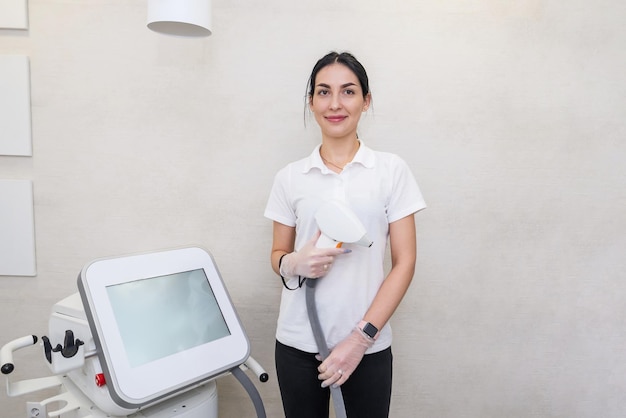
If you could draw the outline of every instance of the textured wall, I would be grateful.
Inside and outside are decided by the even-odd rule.
[[[45,335],[51,305],[76,290],[75,277],[84,264],[99,257],[199,243],[213,253],[251,339],[253,355],[271,372],[272,381],[259,387],[270,417],[282,416],[273,365],[273,335],[281,283],[268,266],[272,225],[261,216],[274,173],[287,162],[307,154],[319,139],[314,120],[304,116],[303,99],[307,77],[315,59],[332,49],[349,50],[362,60],[370,75],[375,107],[363,118],[361,137],[374,148],[396,152],[409,161],[430,207],[417,216],[420,257],[414,283],[395,317],[393,417],[522,417],[622,417],[626,406],[625,326],[626,162],[626,81],[626,6],[618,0],[583,1],[401,0],[299,1],[213,0],[214,35],[205,39],[169,38],[146,30],[144,0],[30,0],[29,31],[0,30],[0,54],[30,55],[33,138],[33,158],[0,157],[0,178],[26,178],[34,181],[38,277],[0,277],[0,343],[27,334]],[[253,416],[245,391],[229,376],[219,381],[221,408],[225,417]],[[39,349],[15,354],[23,378],[47,373]],[[22,417],[25,399],[0,397],[4,417]]]

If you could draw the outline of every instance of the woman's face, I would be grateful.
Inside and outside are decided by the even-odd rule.
[[[346,138],[356,138],[357,127],[362,113],[368,109],[370,102],[370,95],[363,96],[363,92],[358,78],[349,68],[342,64],[334,63],[321,69],[315,77],[313,94],[310,98],[309,105],[322,131],[324,137],[341,139]]]

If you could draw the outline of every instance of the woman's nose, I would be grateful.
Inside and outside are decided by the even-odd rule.
[[[341,103],[339,95],[332,95],[330,103],[330,107],[332,110],[336,110],[340,108],[341,108]]]

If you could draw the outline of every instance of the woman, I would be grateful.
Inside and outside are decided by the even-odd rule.
[[[277,173],[264,215],[273,221],[272,269],[282,277],[284,283],[276,336],[276,367],[286,418],[329,417],[329,385],[341,386],[348,417],[388,417],[391,396],[392,366],[390,318],[402,299],[413,277],[416,258],[416,245],[414,213],[426,207],[418,186],[406,163],[394,154],[373,151],[358,138],[357,129],[361,114],[369,108],[371,101],[368,78],[365,70],[352,54],[331,52],[317,61],[309,79],[307,90],[309,108],[321,130],[321,142],[309,157],[290,164]],[[348,204],[362,222],[374,244],[369,248],[347,245],[342,248],[321,249],[314,246],[320,233],[314,218],[316,210],[325,202],[336,198]],[[316,293],[316,305],[330,353],[324,361],[320,360],[306,310],[304,278],[318,278]],[[390,247],[392,267],[385,275],[383,263],[388,239]]]

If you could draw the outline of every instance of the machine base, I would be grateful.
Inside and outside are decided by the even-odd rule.
[[[69,378],[63,376],[61,394],[38,403],[49,417],[70,418],[174,418],[218,418],[218,396],[216,382],[212,380],[198,387],[161,402],[156,405],[146,408],[126,416],[112,416],[103,412],[88,398],[80,390]],[[53,411],[55,406],[61,409]]]

